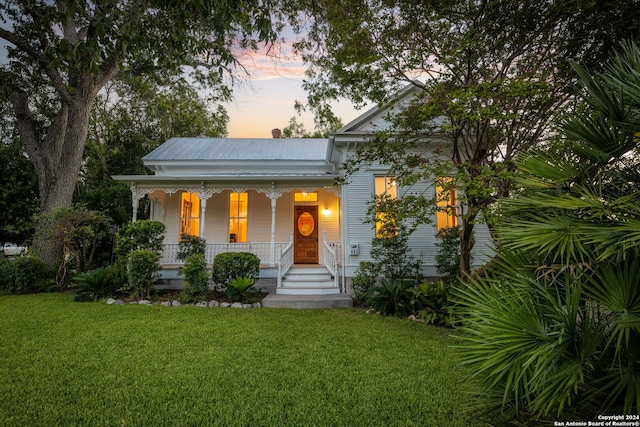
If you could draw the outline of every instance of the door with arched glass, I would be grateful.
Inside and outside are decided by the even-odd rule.
[[[318,264],[318,206],[295,206],[294,225],[294,263],[299,264]]]

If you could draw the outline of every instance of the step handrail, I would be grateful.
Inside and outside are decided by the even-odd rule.
[[[323,234],[323,247],[324,251],[323,256],[323,264],[332,275],[334,279],[334,287],[339,287],[338,266],[338,260],[337,249],[334,250],[329,244],[327,240],[326,231]]]
[[[280,261],[278,265],[277,286],[278,288],[282,287],[283,278],[294,263],[293,254],[293,232],[291,232],[290,241],[287,246],[283,250],[281,247],[279,257]]]

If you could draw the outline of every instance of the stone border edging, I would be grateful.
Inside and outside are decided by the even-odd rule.
[[[236,308],[261,308],[262,304],[259,302],[251,304],[244,304],[237,302],[232,303],[226,302],[221,303],[215,300],[212,300],[208,302],[204,301],[193,304],[182,304],[177,300],[152,303],[150,300],[132,301],[130,304],[139,305],[159,305],[168,307],[189,306],[207,307]],[[105,303],[109,305],[125,305],[126,303],[119,299],[109,298]]]

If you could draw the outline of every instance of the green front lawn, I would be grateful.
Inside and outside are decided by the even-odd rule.
[[[137,305],[114,306],[101,303],[74,303],[70,294],[47,294],[31,296],[0,296],[0,426],[141,426],[394,426],[473,426],[472,399],[457,364],[456,340],[451,331],[403,320],[368,315],[358,310],[300,310],[141,306]]]

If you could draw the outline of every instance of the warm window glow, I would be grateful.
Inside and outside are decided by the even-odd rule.
[[[297,202],[317,202],[318,198],[318,196],[317,192],[298,192],[294,193],[294,201]]]
[[[441,177],[436,180],[436,199],[438,209],[436,213],[436,220],[438,230],[457,226],[457,200],[456,189],[453,187],[452,178],[448,177]]]
[[[199,234],[199,224],[200,202],[197,193],[191,193],[183,192],[181,198],[180,235],[184,234],[198,236]]]
[[[385,176],[375,177],[375,190],[376,202],[383,202],[390,199],[397,199],[397,184],[395,177]],[[395,219],[390,216],[388,212],[380,211],[376,213],[376,237],[381,238],[388,237],[397,234]]]
[[[229,242],[247,242],[248,207],[248,193],[244,192],[243,193],[231,192],[229,200]]]

